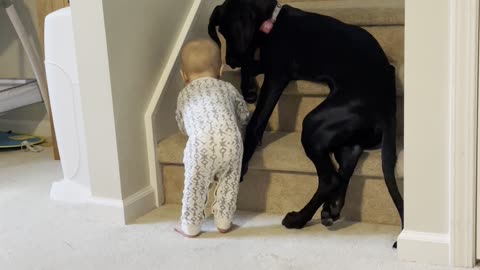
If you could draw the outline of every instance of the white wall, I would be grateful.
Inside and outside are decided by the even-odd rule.
[[[128,1],[124,0],[73,0],[72,4],[82,98],[82,102],[85,109],[85,122],[93,192],[94,196],[122,201],[125,207],[153,194],[148,177],[148,167],[144,120],[145,111],[186,17],[194,0],[159,1],[155,0]],[[126,213],[126,220],[134,218],[143,211],[149,211],[155,204],[154,200],[148,199],[132,207],[134,214]]]
[[[449,23],[448,0],[427,0],[415,4],[415,9],[407,9],[406,60],[406,85],[405,102],[408,106],[405,122],[406,160],[405,184],[407,197],[406,227],[420,231],[427,231],[445,234],[448,230],[448,191],[448,135],[449,121],[448,117],[449,99]],[[431,12],[433,6],[435,6],[435,12]]]
[[[449,34],[449,0],[428,0],[422,1],[406,0],[405,104],[405,180],[404,184],[405,204],[405,230],[400,239],[399,246],[400,256],[405,259],[440,264],[448,264],[449,214],[449,89]]]
[[[115,117],[123,196],[126,197],[149,185],[147,154],[145,136],[144,117],[145,111],[163,69],[193,1],[189,0],[164,1],[150,0],[137,1],[134,5],[129,0],[103,0],[105,21],[112,87],[112,93]]]
[[[118,151],[112,97],[112,92],[104,18],[102,1],[93,0],[71,0],[75,43],[76,49],[84,119],[86,140],[92,191],[93,196],[103,198],[122,200]]]

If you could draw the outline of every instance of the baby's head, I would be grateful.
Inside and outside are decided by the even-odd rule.
[[[187,83],[200,78],[207,77],[220,78],[222,71],[222,65],[220,49],[216,43],[208,39],[200,39],[188,42],[183,48],[181,54],[182,68],[181,73],[184,80]]]

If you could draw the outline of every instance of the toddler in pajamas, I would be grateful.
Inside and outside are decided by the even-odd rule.
[[[185,181],[182,203],[181,227],[174,230],[187,237],[194,237],[199,235],[205,218],[205,210],[208,198],[209,188],[214,179],[218,181],[214,194],[215,198],[212,207],[215,224],[220,232],[225,233],[231,229],[233,216],[235,211],[241,170],[241,164],[243,153],[243,142],[241,132],[247,123],[249,114],[246,103],[234,86],[227,82],[219,80],[222,72],[222,67],[220,51],[216,43],[210,40],[195,40],[185,45],[181,52],[182,67],[181,74],[187,86],[179,93],[176,114],[176,118],[180,131],[188,136],[188,141],[184,151]]]

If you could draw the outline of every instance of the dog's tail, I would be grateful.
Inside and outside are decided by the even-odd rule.
[[[393,91],[392,103],[387,105],[390,106],[386,109],[387,114],[384,120],[382,142],[382,167],[386,185],[390,195],[399,213],[402,223],[402,229],[403,227],[403,199],[396,182],[395,173],[395,168],[397,160],[396,147],[396,116],[395,73],[395,69],[391,67],[392,72],[389,75],[391,83],[388,84],[393,88],[387,90],[389,91]]]

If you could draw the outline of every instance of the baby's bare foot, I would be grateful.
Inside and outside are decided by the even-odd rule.
[[[217,230],[221,233],[223,234],[228,233],[232,231],[237,228],[237,226],[233,224],[229,224],[231,225],[226,229],[222,229],[217,227]]]
[[[199,233],[195,235],[190,235],[186,233],[179,227],[175,227],[174,230],[174,231],[187,238],[195,238],[201,234]]]

